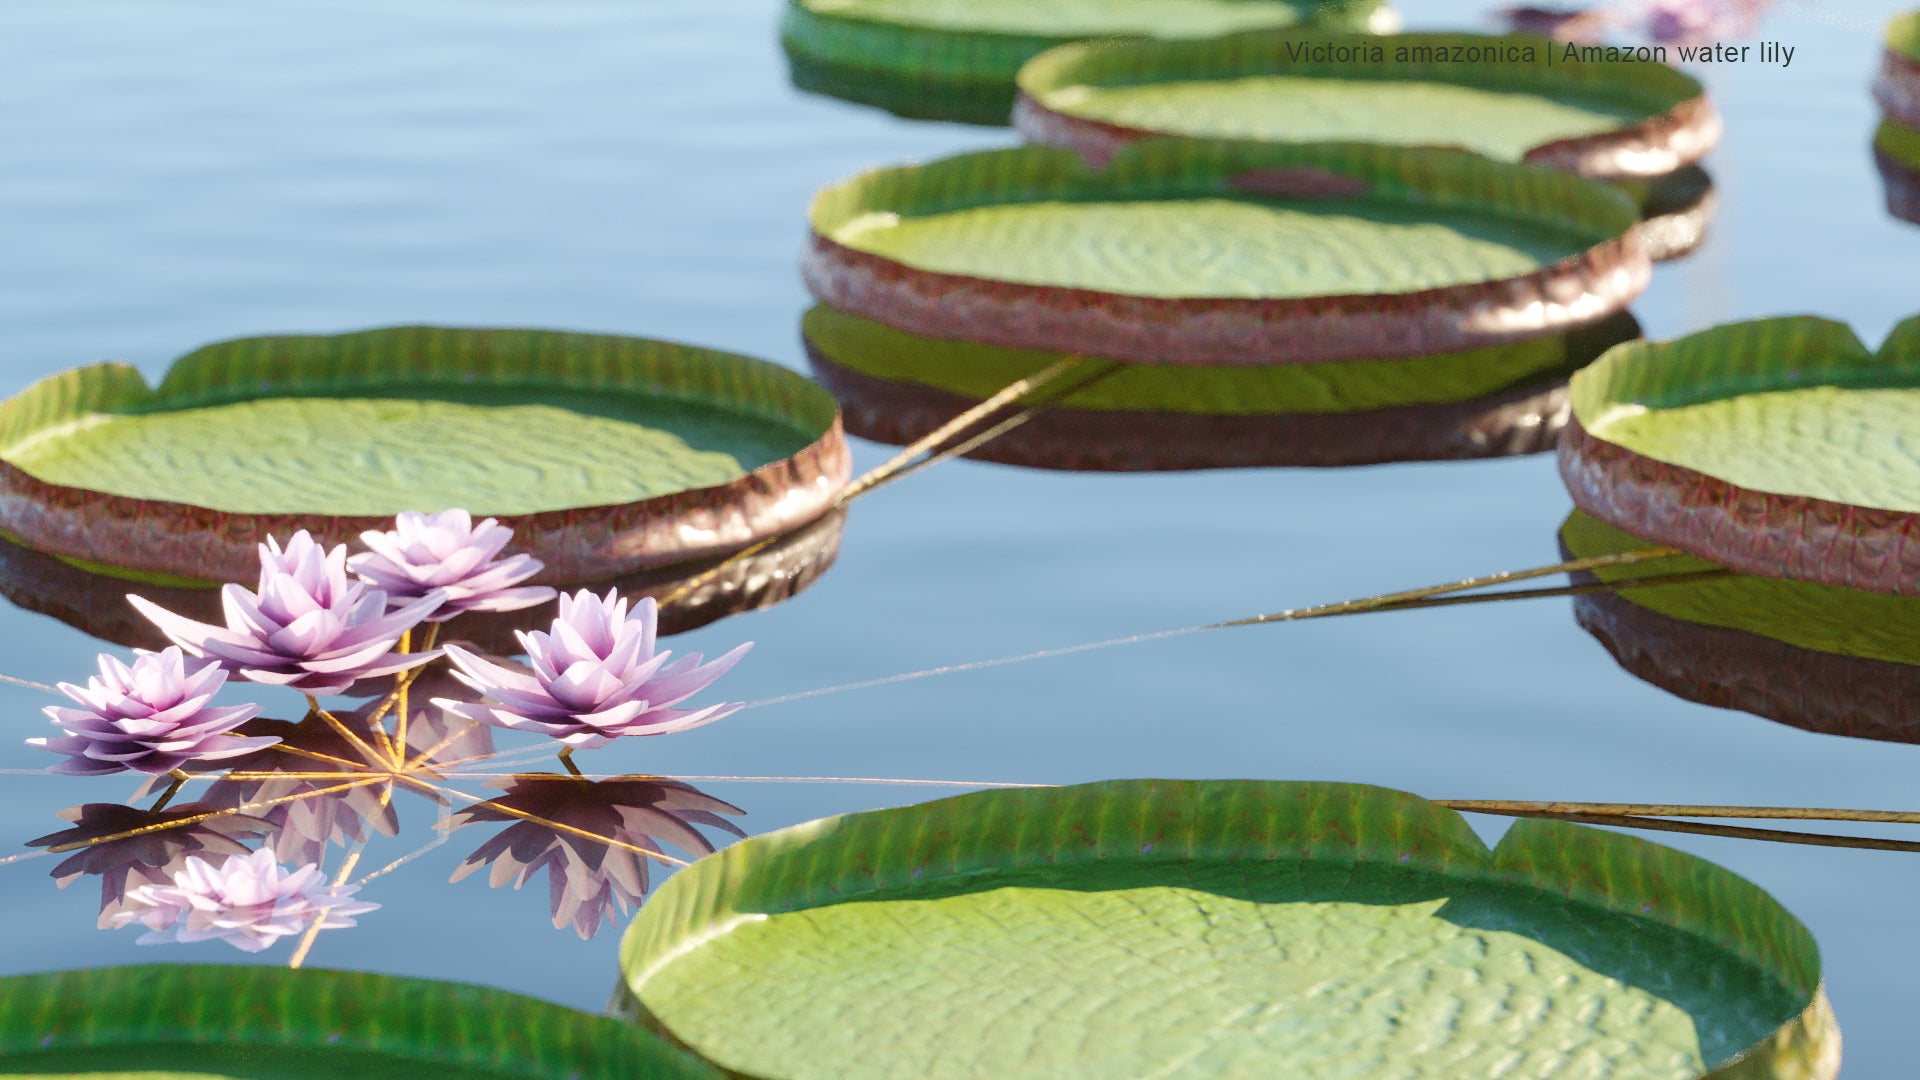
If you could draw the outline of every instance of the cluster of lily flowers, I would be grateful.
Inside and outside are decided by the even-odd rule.
[[[730,715],[739,703],[674,708],[718,680],[752,646],[749,642],[710,662],[657,649],[657,610],[651,597],[632,604],[612,589],[603,596],[523,584],[544,568],[528,554],[501,557],[512,531],[491,518],[475,523],[465,510],[402,512],[392,530],[362,533],[365,551],[350,556],[345,544],[326,549],[302,529],[282,545],[272,538],[261,546],[257,589],[227,583],[221,590],[224,627],[191,620],[135,595],[127,599],[174,644],[159,652],[136,650],[132,664],[106,653],[85,686],[63,683],[58,688],[73,704],[44,710],[63,734],[27,742],[64,758],[47,771],[80,776],[128,771],[185,781],[186,767],[238,758],[282,741],[277,737],[234,734],[263,711],[257,704],[215,706],[212,700],[231,678],[301,691],[313,713],[324,715],[317,697],[350,693],[367,680],[403,675],[444,655],[476,701],[434,697],[432,704],[452,718],[554,738],[563,757],[621,738],[683,731]],[[240,850],[218,864],[190,855],[169,882],[150,882],[129,890],[110,920],[113,926],[144,925],[142,944],[220,939],[247,951],[261,951],[291,933],[354,925],[353,917],[379,906],[353,899],[357,886],[328,882],[317,864],[283,867],[270,850]],[[465,613],[518,611],[556,598],[559,612],[547,631],[515,632],[529,665],[520,671],[455,644],[431,648],[439,624]],[[428,623],[427,648],[409,652],[412,631]]]
[[[1502,12],[1512,29],[1546,34],[1566,41],[1599,44],[1611,30],[1654,44],[1692,46],[1748,37],[1758,32],[1761,20],[1775,0],[1613,0],[1590,8],[1513,7]]]

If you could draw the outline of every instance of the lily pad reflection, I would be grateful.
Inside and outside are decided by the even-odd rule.
[[[1599,592],[1574,598],[1575,619],[1630,673],[1685,700],[1744,711],[1813,732],[1894,742],[1920,743],[1920,598],[1892,596],[1809,582],[1733,574],[1618,593]],[[1576,511],[1560,529],[1561,546],[1568,557],[1581,558],[1644,548],[1648,543]],[[1659,563],[1661,574],[1708,568],[1712,565],[1689,557]],[[1651,571],[1636,568],[1599,571],[1595,576],[1611,580]]]
[[[652,570],[610,581],[553,583],[568,591],[582,587],[603,591],[611,586],[632,597],[651,596],[660,602],[659,633],[685,633],[734,614],[774,605],[805,591],[835,563],[846,517],[844,511],[834,511],[790,533],[759,552],[733,561],[718,557]],[[219,621],[220,602],[217,589],[201,582],[150,575],[128,578],[99,566],[63,559],[0,537],[0,594],[18,607],[52,617],[106,642],[134,648],[161,649],[169,642],[125,601],[132,591],[167,609],[200,621]],[[551,604],[514,612],[465,614],[448,623],[441,636],[446,640],[465,640],[494,652],[515,649],[513,631],[533,628],[552,616]],[[695,587],[675,596],[688,584]]]

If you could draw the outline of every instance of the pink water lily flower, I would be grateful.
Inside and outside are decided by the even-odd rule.
[[[1758,31],[1761,18],[1773,0],[1628,0],[1620,9],[1619,19],[1634,33],[1654,43],[1682,46],[1691,46],[1749,37]]]
[[[318,866],[306,865],[290,871],[277,863],[271,850],[231,855],[219,867],[191,855],[169,884],[148,884],[128,891],[122,910],[112,917],[116,928],[138,921],[149,929],[136,944],[188,943],[220,939],[246,952],[260,952],[286,936],[302,933],[313,925],[326,930],[357,925],[352,917],[379,908],[378,904],[351,900],[358,886],[328,884]]]
[[[26,744],[68,757],[47,771],[75,775],[99,775],[131,770],[159,776],[188,763],[237,757],[280,741],[272,737],[238,737],[227,734],[261,712],[259,705],[213,706],[210,701],[226,682],[227,674],[217,663],[188,661],[179,648],[171,647],[161,652],[136,651],[131,667],[107,653],[98,658],[100,674],[89,679],[85,687],[63,682],[58,689],[81,707],[48,706],[43,710],[66,735],[60,737],[28,739]]]
[[[543,570],[543,564],[526,553],[497,559],[513,532],[490,517],[475,524],[466,510],[456,508],[429,515],[414,511],[400,512],[391,531],[364,531],[360,538],[369,550],[348,559],[347,568],[387,594],[389,606],[400,607],[437,589],[445,590],[446,600],[428,620],[442,623],[465,611],[508,611],[529,607],[553,598],[556,590],[543,586],[514,587]]]
[[[738,702],[685,711],[669,708],[712,684],[752,647],[749,642],[702,666],[700,653],[669,660],[673,653],[655,650],[657,612],[653,598],[642,598],[630,615],[627,601],[611,589],[603,599],[583,590],[559,599],[559,615],[548,632],[516,632],[532,666],[529,674],[501,666],[457,646],[446,647],[457,678],[483,695],[481,704],[436,698],[434,703],[457,717],[552,736],[571,750],[601,747],[617,736],[675,733],[725,717],[741,707]]]
[[[209,657],[246,680],[289,687],[314,696],[343,693],[358,679],[401,671],[430,661],[437,652],[393,653],[400,636],[432,614],[447,596],[438,589],[389,613],[386,592],[347,577],[345,545],[326,551],[304,529],[292,535],[283,550],[272,538],[260,546],[261,570],[257,592],[230,583],[222,588],[226,628],[187,619],[134,594],[127,599],[189,655]]]

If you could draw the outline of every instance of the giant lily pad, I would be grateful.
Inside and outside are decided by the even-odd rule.
[[[1550,450],[1567,415],[1566,376],[1614,344],[1639,336],[1636,321],[1624,312],[1591,328],[1478,350],[1409,359],[1250,367],[1205,367],[1128,364],[1097,364],[1079,386],[1025,423],[984,443],[969,456],[1012,464],[1075,470],[1148,470],[1293,465],[1339,466],[1394,461],[1483,457]],[[803,319],[803,332],[816,377],[839,398],[850,433],[902,445],[924,436],[1002,387],[1060,361],[1063,355],[920,337],[819,305]]]
[[[526,997],[474,986],[350,972],[197,965],[145,965],[0,979],[0,1073],[44,1077],[139,1077],[145,1080],[296,1080],[343,1077],[359,1080],[493,1080],[499,1078],[562,1080],[627,1080],[634,1077],[693,1078],[718,1076],[713,1068],[642,1029]]]
[[[1252,365],[1416,356],[1487,347],[1596,322],[1619,310],[1645,287],[1650,271],[1630,198],[1603,185],[1551,170],[1497,163],[1463,152],[1345,144],[1279,145],[1160,138],[1129,145],[1097,172],[1069,151],[1034,147],[967,154],[924,165],[875,170],[828,188],[814,199],[804,275],[815,296],[832,306],[909,332],[1016,348],[1082,353],[1141,363]]]
[[[1872,86],[1874,97],[1888,116],[1910,128],[1920,128],[1920,9],[1898,16],[1888,26],[1881,62]]]
[[[1758,888],[1699,859],[1619,834],[1546,821],[1520,821],[1490,853],[1459,816],[1410,795],[1355,784],[1129,781],[1050,789],[1003,790],[814,822],[743,841],[673,877],[641,911],[622,945],[625,976],[643,1017],[724,1067],[767,1078],[899,1076],[1275,1076],[1735,1077],[1831,1077],[1838,1071],[1838,1036],[1820,986],[1818,952],[1804,928]]]
[[[698,560],[593,583],[567,582],[564,587],[616,588],[627,597],[653,596],[658,602],[658,634],[669,635],[690,631],[728,616],[777,604],[805,590],[835,563],[846,516],[843,510],[828,513],[748,556],[728,559],[710,576],[721,558]],[[168,610],[208,623],[222,620],[219,592],[209,583],[147,575],[131,580],[98,565],[76,564],[0,537],[0,596],[22,609],[46,615],[95,637],[122,646],[159,650],[171,643],[152,622],[127,603],[127,594],[136,592]],[[509,655],[518,651],[512,631],[541,627],[554,616],[551,604],[510,612],[461,614],[444,626],[444,638],[472,643],[485,650]]]
[[[805,89],[878,106],[905,116],[998,125],[1007,123],[1015,94],[1014,77],[1023,63],[1048,48],[1080,38],[1131,35],[1176,38],[1208,37],[1240,30],[1305,23],[1338,28],[1387,30],[1395,23],[1389,10],[1377,0],[789,0],[780,32],[796,84]]]
[[[1661,63],[1546,58],[1557,45],[1539,38],[1449,34],[1407,34],[1388,38],[1281,31],[1243,34],[1202,41],[1107,41],[1074,43],[1041,55],[1021,69],[1014,124],[1032,141],[1075,149],[1097,164],[1130,141],[1165,134],[1281,142],[1351,140],[1413,146],[1453,146],[1509,161],[1527,161],[1602,179],[1660,176],[1697,162],[1718,140],[1722,126],[1698,81]]]
[[[1731,575],[1623,591],[1583,594],[1573,599],[1576,618],[1627,670],[1661,688],[1694,702],[1742,710],[1815,732],[1899,742],[1920,742],[1920,600],[1814,583],[1744,575]],[[1569,558],[1584,558],[1645,548],[1645,542],[1577,511],[1561,527],[1561,544]],[[1596,571],[1591,577],[1611,581],[1653,572],[1641,566]],[[1660,574],[1711,568],[1711,564],[1688,558],[1660,564]]]
[[[53,375],[0,405],[0,530],[51,554],[132,570],[215,580],[251,579],[258,540],[306,527],[329,541],[347,541],[403,510],[461,506],[514,527],[516,546],[546,561],[548,581],[588,581],[729,552],[819,516],[851,470],[832,397],[794,372],[754,359],[647,340],[566,333],[414,327],[325,337],[270,337],[209,346],[178,360],[155,390],[126,365],[102,364]]]
[[[1644,540],[1677,547],[1743,573],[1792,578],[1892,594],[1920,593],[1920,458],[1912,453],[1911,434],[1920,418],[1920,317],[1901,323],[1877,353],[1870,352],[1845,325],[1811,317],[1790,317],[1719,326],[1673,342],[1623,344],[1571,379],[1573,417],[1560,443],[1560,469],[1578,507]]]

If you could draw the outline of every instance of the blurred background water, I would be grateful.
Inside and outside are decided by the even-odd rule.
[[[175,355],[225,337],[419,323],[552,327],[681,339],[803,366],[796,325],[808,301],[794,271],[808,197],[819,186],[867,166],[1012,143],[1009,131],[907,121],[792,90],[777,46],[775,1],[632,2],[69,0],[0,6],[0,393],[96,358],[127,359],[156,377]],[[1823,736],[1678,700],[1621,672],[1559,599],[1226,631],[752,709],[697,732],[594,752],[596,771],[1059,782],[1146,775],[1370,781],[1427,795],[1913,808],[1920,748]],[[1075,475],[952,462],[888,489],[853,510],[837,567],[798,599],[675,639],[674,647],[718,652],[745,638],[759,645],[722,687],[744,699],[1557,561],[1555,531],[1570,507],[1548,456],[1491,462],[1129,476]],[[1636,312],[1656,338],[1735,318],[1806,312],[1847,320],[1871,343],[1920,305],[1920,229],[1887,216],[1868,147],[1876,115],[1866,91],[1890,3],[1781,4],[1762,35],[1795,48],[1791,66],[1740,64],[1700,69],[1727,120],[1727,139],[1708,162],[1722,199],[1709,241],[1692,257],[1661,268]],[[543,884],[518,893],[445,877],[477,839],[464,834],[362,892],[385,906],[353,930],[323,934],[311,963],[488,983],[596,1009],[615,982],[616,933],[587,942],[548,927]],[[1810,925],[1821,944],[1851,1076],[1896,1076],[1912,1058],[1920,856],[1667,836],[1765,886]],[[98,932],[92,879],[58,892],[39,858],[0,867],[0,972],[157,960],[246,961],[221,944],[142,950],[131,932]],[[746,810],[749,831],[960,790],[826,782],[703,784]],[[84,676],[98,643],[47,618],[0,606],[1,671],[47,681]],[[131,783],[10,775],[0,787],[0,846],[55,831],[57,807],[126,796]],[[40,768],[41,693],[0,687],[14,735],[0,741],[0,768]],[[1409,28],[1490,28],[1474,3],[1426,0],[1405,12]],[[410,849],[405,839],[370,851],[370,866]],[[417,843],[434,811],[406,805]],[[857,443],[857,468],[890,451]]]

